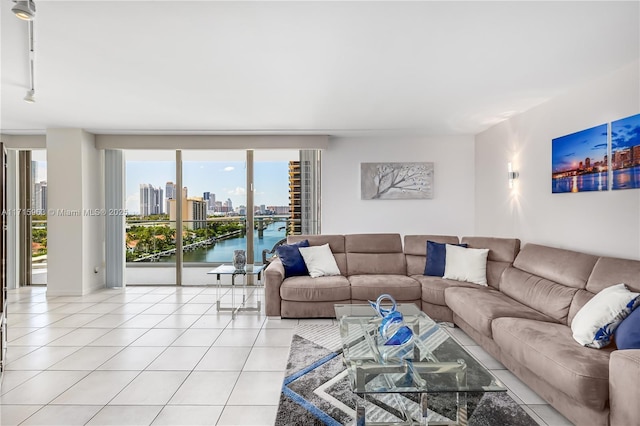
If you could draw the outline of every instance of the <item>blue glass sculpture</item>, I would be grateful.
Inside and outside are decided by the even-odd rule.
[[[378,330],[384,346],[399,346],[409,343],[413,337],[413,333],[411,329],[404,324],[403,314],[396,310],[397,304],[394,298],[388,294],[382,294],[377,298],[376,302],[369,301],[370,305],[374,308],[382,320]],[[390,301],[392,305],[390,309],[383,308],[382,303],[386,300]]]

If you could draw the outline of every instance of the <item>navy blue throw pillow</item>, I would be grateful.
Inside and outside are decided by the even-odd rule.
[[[444,274],[446,262],[446,244],[431,241],[427,241],[426,248],[426,262],[424,275],[442,277]],[[467,243],[462,244],[453,244],[462,247],[467,248]]]
[[[293,276],[300,276],[309,275],[308,269],[300,252],[298,247],[309,247],[309,244],[308,240],[303,240],[295,243],[278,246],[276,252],[284,267],[285,274],[285,278]]]
[[[615,342],[618,349],[640,349],[640,308],[635,308],[628,317],[623,320],[615,331]]]

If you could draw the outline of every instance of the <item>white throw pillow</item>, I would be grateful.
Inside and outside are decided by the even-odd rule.
[[[618,325],[627,317],[640,302],[640,293],[635,293],[628,290],[625,284],[619,284],[607,288],[599,292],[578,311],[573,320],[571,326],[573,337],[581,345],[593,348],[601,348],[609,344]]]
[[[443,278],[474,283],[484,286],[488,286],[486,275],[487,260],[489,249],[480,249],[466,248],[448,244],[446,246],[446,257],[445,270]]]
[[[320,246],[300,247],[299,249],[309,272],[309,275],[313,278],[324,276],[339,275],[341,274],[328,243]]]

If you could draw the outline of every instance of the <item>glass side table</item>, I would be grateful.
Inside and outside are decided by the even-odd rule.
[[[216,275],[217,297],[216,306],[218,312],[223,311],[228,311],[232,312],[232,319],[235,319],[236,314],[241,311],[255,311],[260,312],[261,308],[261,301],[257,300],[256,306],[247,306],[247,289],[257,289],[262,287],[262,273],[264,265],[247,264],[243,269],[237,269],[232,265],[221,265],[206,273]],[[222,306],[221,299],[221,295],[222,285],[221,281],[222,275],[231,275],[231,306]],[[241,300],[236,306],[235,293],[236,288],[244,289]],[[247,276],[251,276],[257,279],[257,283],[247,283]],[[236,276],[242,276],[243,280],[242,284],[236,284]]]

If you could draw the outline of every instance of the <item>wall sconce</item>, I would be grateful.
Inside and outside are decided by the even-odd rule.
[[[514,181],[519,178],[519,172],[513,170],[512,164],[510,161],[508,164],[508,177],[509,187],[511,190],[514,186]]]

